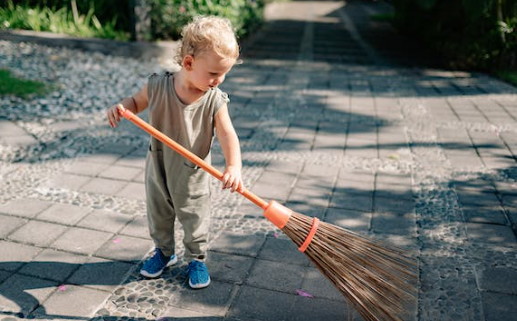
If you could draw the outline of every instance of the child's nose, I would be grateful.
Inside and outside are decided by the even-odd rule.
[[[215,86],[216,85],[221,84],[224,80],[225,78],[224,74],[223,76],[221,76],[217,78],[214,79]]]

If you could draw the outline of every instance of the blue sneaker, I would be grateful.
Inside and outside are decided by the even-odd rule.
[[[153,278],[160,276],[165,268],[174,264],[177,263],[178,259],[176,255],[173,255],[169,258],[164,255],[160,249],[155,249],[154,255],[145,261],[143,266],[140,272],[140,274],[146,277]]]
[[[189,284],[191,288],[198,289],[207,287],[211,282],[208,270],[206,265],[204,262],[193,260],[188,264],[188,270]]]

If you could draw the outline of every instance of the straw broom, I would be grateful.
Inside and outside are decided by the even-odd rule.
[[[316,266],[336,287],[348,300],[366,321],[400,321],[406,304],[415,294],[414,284],[416,276],[413,272],[415,268],[415,262],[401,250],[389,247],[361,236],[345,229],[293,211],[275,201],[267,202],[246,189],[241,189],[239,193],[264,210],[264,216],[285,233]],[[122,106],[118,105],[118,113],[157,139],[219,180],[223,178],[222,173],[185,148],[162,133]]]

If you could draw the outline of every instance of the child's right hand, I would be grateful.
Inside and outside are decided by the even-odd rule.
[[[116,128],[121,119],[121,115],[119,113],[118,106],[121,104],[118,104],[111,106],[107,111],[106,113],[109,124],[112,128]]]

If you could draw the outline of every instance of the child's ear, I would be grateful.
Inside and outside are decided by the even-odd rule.
[[[188,71],[192,70],[193,60],[194,62],[194,57],[191,55],[186,55],[183,59],[182,63],[182,67]]]

